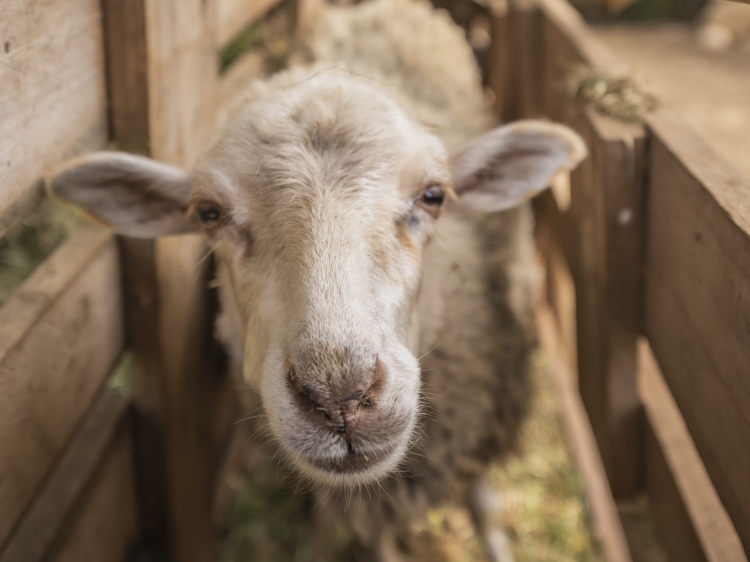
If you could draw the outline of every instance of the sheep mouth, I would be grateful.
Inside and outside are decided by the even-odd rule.
[[[371,452],[357,452],[350,450],[344,458],[321,459],[310,459],[306,461],[319,470],[327,473],[344,476],[348,474],[361,473],[373,468],[385,460],[393,453],[393,448],[387,451]]]

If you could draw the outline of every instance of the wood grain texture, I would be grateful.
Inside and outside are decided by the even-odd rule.
[[[0,237],[15,227],[43,196],[40,179],[65,159],[73,155],[102,147],[108,138],[107,115],[100,5],[98,0],[5,0],[0,5],[0,186]]]
[[[214,133],[216,107],[218,96],[218,57],[216,45],[216,0],[144,0],[146,22],[147,66],[148,87],[149,143],[150,155],[159,161],[188,169],[209,145]]]
[[[46,560],[55,562],[107,561],[118,562],[126,560],[132,546],[138,535],[138,527],[133,468],[133,457],[129,432],[123,427],[114,438],[107,453],[67,521],[66,528],[58,539],[52,552]]]
[[[127,399],[114,390],[105,390],[96,402],[62,458],[0,557],[0,562],[40,562],[47,559],[50,551],[56,543],[64,555],[50,558],[54,560],[116,560],[124,558],[125,547],[135,536],[135,509],[131,476],[132,468],[127,438],[122,437],[120,449],[104,466],[104,483],[101,475],[96,474],[102,460],[122,425],[127,406]],[[113,548],[118,548],[117,557],[77,556],[84,553],[111,552]],[[77,515],[72,512],[87,488],[89,488]],[[107,500],[118,496],[122,501],[110,504]],[[116,536],[126,536],[126,541],[117,541]],[[115,477],[114,487],[106,480]],[[104,544],[111,538],[113,544]]]
[[[107,51],[107,73],[112,133],[119,150],[149,155],[149,93],[145,4],[142,0],[102,0],[103,18]]]
[[[642,272],[644,239],[645,167],[645,135],[642,127],[618,122],[587,109],[582,111],[577,119],[567,120],[586,140],[590,153],[589,159],[571,177],[571,212],[577,233],[574,251],[576,258],[578,368],[580,393],[591,419],[615,496],[632,496],[642,485],[642,441],[641,410],[636,388],[636,341],[639,334],[642,304]]]
[[[550,371],[555,380],[560,398],[563,419],[570,446],[582,479],[591,512],[594,535],[601,547],[605,562],[631,562],[631,556],[593,433],[575,384],[575,378],[558,332],[553,314],[547,307],[541,306],[537,312],[537,324],[541,345],[547,357]]]
[[[169,531],[173,558],[187,562],[212,560],[214,550],[210,513],[214,459],[211,445],[212,405],[211,371],[208,366],[211,320],[207,317],[206,270],[201,265],[206,246],[196,237],[148,241],[122,240],[127,302],[129,339],[135,352],[133,385],[136,416],[136,454],[144,534],[163,536]],[[217,0],[129,0],[127,9],[112,0],[110,9],[132,21],[126,25],[125,40],[139,48],[131,51],[126,46],[110,51],[113,67],[118,66],[123,72],[111,77],[111,87],[136,92],[135,98],[113,96],[113,113],[124,117],[115,123],[116,141],[129,149],[187,170],[212,140],[221,103],[218,71]]]
[[[541,3],[542,17],[541,77],[533,81],[542,88],[541,105],[549,117],[570,126],[580,134],[589,148],[590,154],[571,174],[570,207],[566,236],[564,246],[576,284],[578,361],[580,392],[590,418],[615,496],[632,496],[642,485],[642,432],[639,401],[636,390],[636,339],[641,330],[642,286],[645,229],[646,137],[643,126],[622,123],[584,107],[565,92],[566,73],[576,65],[583,64],[612,73],[624,72],[625,67],[603,49],[577,13],[563,1],[545,0]]]
[[[670,560],[683,562],[723,561],[746,562],[747,559],[738,536],[720,500],[696,449],[689,432],[646,341],[639,342],[639,393],[643,401],[648,426],[646,480],[649,499],[660,540],[666,549]]]
[[[158,299],[157,331],[159,344],[160,380],[164,418],[171,541],[174,558],[183,562],[207,562],[214,557],[214,539],[210,516],[213,464],[211,444],[211,372],[208,366],[212,326],[208,313],[208,296],[206,291],[205,242],[198,236],[157,239],[154,249],[155,293]],[[145,0],[146,34],[149,93],[149,150],[154,159],[188,169],[210,143],[214,134],[219,96],[217,42],[217,19],[218,3],[214,0]]]
[[[746,550],[750,549],[750,430],[750,334],[750,308],[750,183],[675,114],[661,110],[647,119],[651,133],[647,278],[646,305],[646,333],[666,379],[720,497],[735,525]]]
[[[222,46],[227,43],[246,27],[262,16],[282,0],[218,0],[217,5],[218,18],[217,25],[217,44]]]
[[[0,506],[0,544],[6,540],[15,523],[64,447],[123,348],[123,335],[119,271],[116,247],[111,233],[97,227],[83,227],[77,231],[21,285],[0,311]]]

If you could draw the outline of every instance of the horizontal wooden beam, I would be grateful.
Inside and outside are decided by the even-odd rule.
[[[0,562],[40,562],[47,559],[48,554],[59,535],[68,523],[76,503],[94,475],[123,420],[127,407],[127,399],[117,391],[107,389],[99,398],[49,479],[0,556]],[[129,503],[134,521],[134,505],[132,495],[125,504],[107,506],[111,512],[121,515]],[[132,471],[132,465],[125,465],[128,472]],[[124,551],[119,553],[118,559],[122,559]],[[91,560],[102,558],[84,558]],[[132,523],[130,528],[135,531]],[[98,516],[106,515],[100,512]]]
[[[120,272],[114,236],[103,228],[86,226],[73,233],[17,290],[0,310],[0,506],[0,545],[4,543],[20,515],[59,456],[121,352],[124,346]]]
[[[573,97],[566,87],[571,73],[580,65],[618,75],[626,73],[628,67],[608,51],[593,34],[578,12],[565,0],[540,0],[538,17],[528,15],[531,36],[508,52],[534,45],[536,55],[527,61],[533,68],[518,73],[525,92],[517,98],[537,100],[528,110],[541,113],[576,130],[588,146],[589,156],[570,175],[569,192],[559,209],[558,232],[576,286],[577,355],[580,393],[591,421],[613,491],[617,497],[628,497],[638,492],[642,484],[642,433],[640,407],[636,389],[636,339],[641,330],[643,243],[644,238],[646,135],[642,125],[622,122],[599,113]]]
[[[750,201],[750,182],[677,115],[667,111],[660,111],[648,117],[647,122],[651,134],[648,238],[645,319],[646,333],[666,379],[709,473],[746,549],[750,550],[750,370]]]

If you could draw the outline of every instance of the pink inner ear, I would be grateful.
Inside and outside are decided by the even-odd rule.
[[[455,209],[493,212],[509,208],[528,200],[549,185],[560,170],[573,168],[586,154],[585,146],[579,136],[566,127],[543,122],[531,121],[517,123],[498,128],[474,140],[450,160],[457,192],[460,198],[459,203],[450,206]]]

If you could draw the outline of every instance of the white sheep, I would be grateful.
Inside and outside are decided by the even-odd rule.
[[[218,258],[223,311],[217,330],[236,361],[244,365],[244,381],[259,387],[272,434],[290,463],[319,489],[380,485],[388,492],[371,501],[363,493],[347,518],[363,540],[377,546],[382,559],[393,558],[395,532],[429,506],[453,496],[463,484],[478,481],[489,460],[511,448],[527,402],[526,365],[530,347],[534,267],[530,210],[522,203],[548,185],[555,173],[573,168],[587,154],[581,139],[565,127],[537,121],[521,122],[491,130],[492,120],[484,102],[479,73],[462,31],[425,2],[380,0],[350,8],[326,9],[307,43],[306,54],[313,66],[295,68],[253,85],[240,112],[189,174],[142,157],[113,152],[93,154],[67,164],[50,179],[50,190],[130,236],[153,237],[202,229]]]

